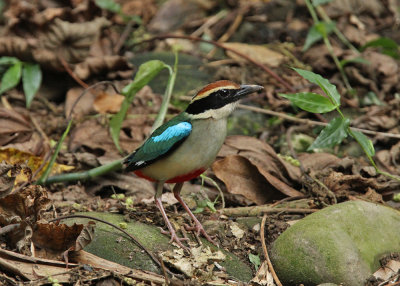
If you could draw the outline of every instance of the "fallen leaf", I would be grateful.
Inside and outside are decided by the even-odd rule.
[[[257,62],[263,64],[267,65],[271,67],[276,67],[280,66],[285,58],[283,55],[268,48],[263,46],[257,45],[252,45],[241,43],[228,42],[223,44],[226,47],[230,48],[243,54],[247,55]],[[244,59],[231,51],[227,50],[227,55],[231,58],[243,63]]]
[[[11,171],[16,168],[12,165],[8,164],[4,162],[0,162],[0,198],[2,198],[9,194],[12,191],[16,177],[13,175]]]
[[[259,205],[265,204],[266,202],[278,197],[275,190],[259,172],[256,166],[255,166],[247,159],[241,156],[235,155],[230,155],[221,160],[219,160],[213,163],[212,168],[217,178],[225,183],[228,192],[233,194],[242,195],[252,203]]]
[[[32,173],[36,171],[43,163],[43,158],[12,148],[6,148],[4,149],[0,149],[0,161],[4,161],[3,160],[9,164],[26,166],[30,169]],[[54,163],[51,173],[52,175],[61,173],[75,169],[74,167],[56,163]],[[27,180],[26,173],[21,172],[17,178],[15,182],[17,184],[21,182],[25,182]],[[44,168],[39,171],[34,179],[38,178],[41,176],[48,164],[46,161]]]
[[[32,127],[30,125],[29,121],[20,114],[13,110],[5,109],[7,108],[0,107],[0,145],[3,146],[7,144],[14,143],[23,142],[27,141],[31,138],[33,131]]]
[[[94,109],[98,112],[103,114],[108,113],[117,113],[120,109],[122,103],[125,98],[124,96],[118,94],[105,92],[102,92],[98,93],[94,101]]]

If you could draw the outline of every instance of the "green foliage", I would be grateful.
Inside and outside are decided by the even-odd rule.
[[[38,91],[42,81],[42,73],[38,64],[24,63],[22,74],[22,76],[23,88],[26,100],[26,104],[27,108],[29,108],[34,97],[37,92]]]
[[[41,84],[42,80],[42,73],[39,65],[37,64],[23,62],[13,57],[0,57],[0,66],[9,66],[3,75],[2,74],[0,89],[0,94],[1,94],[17,86],[20,82],[22,77],[23,88],[26,100],[26,105],[28,109],[31,103]]]
[[[377,47],[381,48],[381,52],[396,59],[400,59],[399,47],[397,43],[393,40],[389,38],[383,37],[378,38],[367,43],[363,46],[361,47],[361,51],[364,51],[366,48],[371,47]]]
[[[137,72],[133,81],[128,85],[123,88],[122,93],[125,97],[125,98],[118,113],[112,116],[110,123],[110,132],[114,143],[120,152],[122,150],[119,144],[119,136],[121,128],[122,123],[125,117],[129,107],[133,100],[136,93],[153,79],[162,69],[167,68],[170,70],[172,69],[167,65],[161,61],[157,60],[152,60],[142,64]]]
[[[318,7],[317,6],[326,4],[331,2],[334,0],[313,0],[312,3],[314,7]]]
[[[325,148],[332,147],[340,143],[349,135],[357,141],[370,161],[373,166],[380,172],[377,168],[375,163],[372,158],[375,153],[374,147],[371,140],[362,133],[350,129],[350,119],[344,116],[340,110],[340,95],[337,91],[336,86],[332,84],[326,79],[319,75],[309,71],[298,69],[293,69],[303,77],[313,83],[318,85],[324,92],[329,99],[317,94],[311,93],[281,94],[280,95],[288,99],[297,106],[307,111],[315,113],[321,113],[326,110],[332,109],[330,110],[336,109],[340,116],[331,120],[327,126],[323,129],[319,135],[308,149],[311,150],[318,148]]]
[[[347,64],[354,63],[368,64],[369,66],[370,62],[369,61],[361,57],[356,57],[354,58],[341,60],[340,62],[340,66],[343,67],[347,65]]]
[[[329,112],[333,110],[337,107],[327,98],[319,94],[310,92],[300,92],[302,93],[288,94],[278,94],[290,100],[294,104],[304,110],[315,113],[324,113]]]
[[[96,5],[102,9],[107,10],[114,13],[119,13],[121,12],[121,8],[120,4],[115,2],[116,1],[110,0],[96,0],[95,3]]]
[[[326,79],[321,76],[310,71],[299,69],[293,68],[296,72],[300,74],[302,77],[315,84],[319,86],[337,108],[340,104],[340,95],[337,91],[336,86],[332,84]]]
[[[312,26],[309,30],[302,50],[303,52],[308,50],[312,45],[319,41],[323,39],[323,37],[328,35],[333,31],[335,27],[335,23],[331,22],[327,22],[321,21]]]
[[[249,256],[249,260],[254,266],[256,271],[257,271],[261,264],[260,256],[249,253],[248,258]]]
[[[124,20],[125,21],[130,21],[132,20],[136,22],[136,23],[140,25],[142,23],[141,18],[135,15],[132,16],[124,14],[122,11],[121,5],[113,0],[96,0],[95,3],[99,8],[109,11],[113,13],[119,14]]]
[[[347,132],[350,122],[348,118],[337,117],[332,120],[329,123],[321,132],[320,134],[307,150],[309,150],[332,147],[339,144],[348,136]]]
[[[193,213],[200,213],[204,211],[207,207],[211,212],[215,213],[216,212],[216,208],[215,207],[216,201],[212,201],[208,198],[200,200],[196,200],[196,204],[197,206]]]

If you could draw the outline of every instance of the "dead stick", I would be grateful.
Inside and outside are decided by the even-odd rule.
[[[243,207],[231,208],[227,208],[218,210],[219,213],[222,214],[229,216],[258,216],[264,213],[290,213],[309,214],[318,211],[318,209],[295,208],[273,208],[272,209],[270,205],[263,205],[259,206]]]
[[[260,232],[260,236],[263,250],[268,266],[269,269],[277,286],[282,286],[282,285],[276,273],[270,260],[266,246],[265,239],[265,226],[267,215],[265,213],[262,219]]]
[[[202,39],[202,38],[190,36],[182,35],[177,35],[168,34],[164,35],[156,36],[150,39],[142,41],[142,43],[145,42],[150,42],[156,40],[161,40],[170,38],[185,39],[193,41],[198,41],[208,43],[216,46],[223,49],[231,52],[243,58],[249,62],[250,62],[256,66],[257,66],[269,74],[280,83],[289,91],[291,92],[295,92],[294,88],[291,86],[279,76],[268,67],[254,60],[248,56],[242,53],[215,41]]]

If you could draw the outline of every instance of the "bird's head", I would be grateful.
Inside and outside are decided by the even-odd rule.
[[[217,119],[229,116],[235,108],[238,101],[247,95],[260,90],[264,88],[262,86],[254,85],[240,85],[227,80],[222,80],[207,85],[200,90],[192,99],[189,105],[185,111],[194,119],[200,119],[213,118]]]

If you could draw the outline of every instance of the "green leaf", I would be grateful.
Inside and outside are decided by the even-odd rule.
[[[397,43],[393,40],[389,38],[383,37],[376,39],[369,42],[362,46],[360,50],[363,51],[367,48],[370,47],[379,47],[382,49],[382,53],[390,56],[396,59],[400,59],[399,47]]]
[[[18,62],[20,62],[19,59],[18,59],[14,57],[9,57],[5,56],[0,58],[0,65],[13,65],[17,63]]]
[[[322,35],[319,32],[316,28],[314,24],[309,30],[302,50],[304,52],[308,50],[313,44],[323,39]]]
[[[329,3],[333,1],[334,0],[312,0],[312,3],[314,7],[315,7]]]
[[[304,110],[315,113],[324,113],[332,111],[336,108],[329,99],[321,95],[316,93],[306,92],[290,94],[279,94],[279,95],[288,99],[294,104]]]
[[[260,257],[257,255],[256,255],[249,253],[249,260],[254,266],[256,271],[257,271],[261,264]]]
[[[42,80],[42,73],[39,65],[37,64],[28,63],[24,63],[23,66],[22,76],[23,88],[26,100],[26,107],[29,108],[31,103],[41,84]]]
[[[367,155],[369,157],[373,157],[375,154],[375,150],[372,141],[366,136],[361,132],[352,130],[351,129],[350,134],[361,146],[364,151]]]
[[[17,62],[6,71],[3,76],[1,80],[0,93],[1,94],[6,91],[14,87],[19,83],[21,76],[22,64],[21,62]]]
[[[329,148],[341,143],[343,139],[347,137],[347,129],[351,121],[347,118],[337,117],[330,121],[328,125],[324,128],[316,139],[312,144],[307,150],[309,151],[318,148]]]
[[[327,22],[321,21],[318,23],[313,25],[309,30],[302,50],[303,52],[308,50],[312,45],[319,41],[323,39],[324,35],[329,35],[333,30],[335,26],[335,22]]]
[[[347,64],[354,63],[368,64],[369,66],[370,62],[369,61],[361,57],[356,57],[354,58],[341,60],[340,62],[340,66],[343,67],[347,65]]]
[[[152,60],[142,64],[136,74],[134,80],[130,84],[123,88],[122,92],[125,96],[125,98],[118,113],[113,116],[110,121],[110,130],[111,136],[115,144],[119,151],[122,151],[119,144],[119,135],[121,128],[122,123],[126,115],[128,109],[136,93],[155,77],[162,69],[167,68],[172,71],[170,67],[161,61],[157,60]]]
[[[112,0],[96,0],[95,3],[96,5],[102,9],[110,11],[114,13],[119,13],[121,10],[121,5]]]
[[[326,4],[332,2],[332,0],[313,0],[312,3],[314,7],[318,7],[317,6]]]
[[[294,68],[292,68],[304,78],[313,83],[318,85],[325,93],[331,100],[336,107],[340,106],[340,95],[337,91],[336,86],[330,83],[329,81],[318,74],[314,73],[310,71]]]

